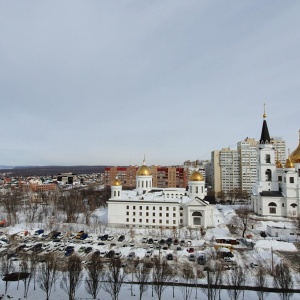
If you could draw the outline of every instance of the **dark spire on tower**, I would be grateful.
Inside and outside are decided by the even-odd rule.
[[[261,135],[260,142],[260,144],[269,144],[270,142],[270,137],[267,124],[266,120],[266,116],[265,109],[264,107],[264,111],[263,118],[264,118],[263,123]]]

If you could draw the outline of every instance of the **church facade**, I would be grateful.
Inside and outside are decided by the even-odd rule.
[[[254,213],[260,216],[285,217],[300,217],[300,211],[299,206],[300,204],[300,136],[299,139],[299,144],[295,151],[293,151],[286,161],[284,167],[275,156],[275,150],[274,145],[271,144],[269,132],[266,120],[266,113],[262,116],[264,117],[261,136],[257,151],[257,180],[253,187],[252,191],[251,202]]]
[[[206,228],[214,226],[213,217],[214,206],[205,201],[206,192],[204,179],[200,172],[194,171],[191,175],[188,182],[188,191],[184,188],[157,188],[152,186],[152,177],[151,170],[146,164],[144,159],[143,165],[139,167],[136,173],[136,189],[132,190],[122,190],[121,182],[117,178],[112,181],[111,186],[111,198],[107,201],[108,209],[108,225],[113,227],[160,228],[171,229],[185,226],[193,228]]]

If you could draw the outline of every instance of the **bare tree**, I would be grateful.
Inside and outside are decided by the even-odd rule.
[[[1,275],[4,276],[15,271],[15,267],[13,261],[6,256],[3,256],[1,259]],[[6,294],[8,289],[9,283],[9,282],[7,279],[5,282],[5,294]]]
[[[145,261],[140,261],[137,266],[136,266],[134,275],[135,281],[138,285],[139,289],[139,299],[141,300],[143,295],[147,290],[148,289],[149,273],[149,268],[147,268],[145,263],[143,262]]]
[[[173,273],[171,268],[165,260],[164,259],[161,263],[160,259],[156,258],[155,258],[153,262],[153,278],[154,290],[158,297],[158,300],[161,300],[162,294],[165,289],[169,283],[169,282],[173,277]]]
[[[195,278],[194,270],[188,262],[184,262],[180,267],[179,271],[181,278],[183,282],[183,285],[180,286],[180,291],[181,289],[182,295],[184,300],[188,300],[190,299],[193,287],[192,284],[194,284]]]
[[[222,281],[223,267],[220,261],[213,260],[208,263],[208,264],[204,269],[207,273],[207,288],[203,288],[204,293],[208,296],[208,300],[215,300],[219,291],[219,288]]]
[[[231,288],[227,290],[229,296],[232,300],[236,300],[238,299],[245,281],[245,277],[243,271],[244,270],[240,267],[236,267],[235,269],[231,270],[231,271],[228,276],[226,281],[229,286],[231,286]]]
[[[69,257],[65,271],[63,274],[62,280],[60,284],[60,287],[68,294],[69,298],[69,300],[74,300],[76,291],[79,287],[81,282],[82,276],[82,269],[81,258],[77,255],[73,254],[73,255]]]
[[[104,277],[104,290],[110,294],[113,300],[118,300],[118,298],[121,288],[124,283],[124,282],[126,275],[123,271],[121,267],[121,261],[118,259],[111,259],[110,263],[109,263],[107,272],[105,272]]]
[[[267,297],[269,293],[265,291],[265,287],[267,287],[267,279],[266,277],[267,273],[264,267],[260,264],[256,272],[255,283],[255,284],[257,288],[256,292],[259,300],[263,300]]]
[[[103,264],[101,258],[94,255],[92,255],[87,265],[87,276],[85,280],[85,288],[88,294],[92,295],[93,298],[97,298],[97,294],[99,293],[101,286],[101,280],[103,275],[102,272],[103,268]]]
[[[42,290],[46,293],[46,300],[48,300],[50,296],[53,287],[54,287],[56,280],[57,282],[59,272],[58,271],[58,262],[55,255],[51,253],[52,254],[47,254],[45,257],[45,262],[41,265],[40,270],[40,272],[38,278],[39,285]]]
[[[232,220],[234,224],[238,226],[236,227],[240,227],[242,231],[242,235],[244,238],[245,234],[246,230],[248,230],[249,227],[254,225],[255,221],[255,220],[251,218],[251,216],[253,212],[250,207],[245,205],[246,206],[240,206],[236,211],[237,217]]]
[[[289,290],[293,288],[293,281],[291,273],[289,268],[287,264],[283,262],[281,262],[275,266],[274,275],[274,287],[280,289],[278,293],[281,299],[284,300],[288,300],[292,297],[293,293],[290,293]]]

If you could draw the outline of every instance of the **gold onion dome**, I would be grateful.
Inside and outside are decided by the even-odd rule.
[[[197,171],[194,171],[190,176],[189,181],[204,181],[204,179],[201,173]]]
[[[280,161],[278,159],[276,162],[276,168],[282,168],[282,165]]]
[[[286,160],[285,167],[286,168],[294,168],[294,166],[293,162],[292,162],[290,157]]]
[[[293,163],[300,163],[300,141],[299,144],[297,148],[291,153],[290,158]]]
[[[121,186],[122,185],[120,180],[117,178],[116,178],[111,182],[111,186]]]
[[[149,167],[145,165],[141,165],[143,166],[140,166],[136,173],[137,176],[149,176],[151,175],[151,171]]]

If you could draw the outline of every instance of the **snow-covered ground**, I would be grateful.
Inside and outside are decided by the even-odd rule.
[[[241,238],[241,232],[231,234],[226,224],[230,224],[231,220],[235,215],[235,211],[233,206],[222,206],[221,210],[215,209],[214,217],[215,227],[207,230],[205,236],[201,236],[201,232],[190,230],[186,227],[175,232],[170,230],[135,229],[131,232],[125,228],[109,228],[105,225],[107,221],[107,213],[106,209],[99,209],[94,212],[94,223],[89,227],[82,224],[67,224],[57,223],[55,229],[62,231],[64,238],[57,248],[62,248],[61,257],[63,257],[63,248],[67,245],[73,245],[77,253],[80,248],[91,246],[93,250],[106,251],[113,249],[120,252],[124,260],[130,252],[134,251],[136,257],[141,259],[145,257],[146,252],[152,245],[140,242],[143,237],[150,237],[158,239],[176,236],[180,240],[191,241],[191,245],[187,245],[182,246],[182,250],[177,250],[177,246],[172,245],[168,250],[157,249],[153,246],[153,255],[164,257],[169,253],[174,253],[176,263],[188,262],[189,254],[187,250],[191,247],[195,249],[196,256],[204,252],[209,258],[214,250],[213,245],[216,238],[232,237],[237,238]],[[275,240],[264,239],[260,237],[259,232],[266,229],[267,224],[274,225],[274,220],[257,221],[247,234],[251,233],[254,243],[253,248],[241,243],[235,246],[234,257],[236,264],[243,267],[247,275],[246,285],[254,286],[254,281],[255,267],[251,267],[251,263],[253,264],[261,263],[268,270],[282,259],[277,251],[283,251],[296,252],[297,250],[294,244]],[[10,236],[15,234],[22,240],[25,235],[25,231],[29,232],[28,236],[32,237],[37,229],[44,228],[47,234],[45,224],[37,223],[20,223],[13,227],[3,228],[3,236]],[[22,299],[23,291],[23,282],[19,282],[19,288],[17,282],[11,282],[7,293],[17,299]],[[139,291],[135,285],[133,293],[137,296],[131,296],[131,290],[130,285],[125,285],[122,289],[121,295],[119,299],[136,299]],[[81,242],[71,240],[68,236],[82,229],[89,231],[89,238]],[[44,295],[37,285],[36,291],[32,286],[30,287],[28,299],[43,299]],[[98,245],[99,240],[97,240],[98,235],[105,233],[115,236],[114,240],[103,245]],[[67,299],[67,295],[60,288],[58,283],[55,290],[50,299]],[[91,299],[84,289],[84,283],[82,283],[76,294],[77,298]],[[169,286],[163,296],[163,299],[173,298],[173,287]],[[244,299],[254,299],[257,297],[255,292],[245,291]],[[175,286],[174,293],[174,299],[182,299],[181,289]],[[142,299],[156,299],[156,294],[152,298],[151,287]],[[99,299],[110,299],[110,296],[106,295],[104,291],[100,291]],[[57,243],[47,239],[48,248],[52,249]],[[125,234],[125,240],[121,243],[117,242],[117,237],[122,234]],[[229,299],[227,291],[222,291],[221,295],[223,300]],[[202,291],[199,287],[197,291],[199,299],[206,299],[206,296],[201,295]],[[288,226],[290,223],[285,219],[279,220],[280,224]],[[83,260],[88,260],[88,255],[83,252],[79,253]],[[272,294],[268,298],[274,300],[279,299],[278,295]],[[268,286],[272,287],[272,277],[268,277]],[[206,278],[199,279],[199,283],[206,284]],[[3,291],[4,282],[0,281],[0,291]],[[293,300],[300,299],[300,295],[293,295]],[[191,299],[195,298],[196,289],[194,289]],[[4,245],[0,250],[0,253],[5,247]],[[30,244],[34,243],[31,238]],[[296,284],[294,288],[299,288]]]

